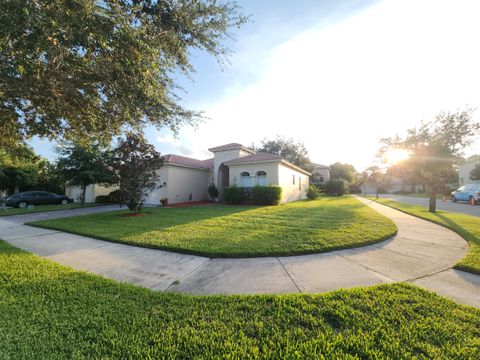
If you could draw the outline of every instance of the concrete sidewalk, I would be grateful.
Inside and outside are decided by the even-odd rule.
[[[451,269],[454,264],[465,255],[468,245],[459,235],[438,225],[414,217],[369,200],[358,199],[396,222],[399,231],[396,237],[378,244],[359,248],[304,256],[231,259],[214,259],[112,243],[81,236],[27,226],[4,218],[0,220],[0,238],[18,247],[76,269],[84,270],[116,280],[135,284],[157,290],[182,292],[196,294],[245,294],[268,293],[321,292],[337,289],[401,281],[408,281],[464,303],[480,307],[480,276],[474,275]]]

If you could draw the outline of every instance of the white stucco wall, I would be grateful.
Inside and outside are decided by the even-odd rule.
[[[223,162],[234,159],[240,157],[241,153],[240,149],[235,149],[237,150],[219,151],[215,152],[214,155],[214,161],[213,174],[214,184],[220,189],[219,183],[218,172],[220,166]]]
[[[281,203],[286,203],[292,201],[300,200],[306,198],[306,190],[309,185],[309,176],[305,174],[280,163],[279,166],[279,183],[278,185],[282,187],[282,199]],[[293,177],[295,177],[295,182],[293,185]],[[299,182],[302,185],[299,188]]]
[[[193,201],[202,201],[207,200],[207,190],[209,183],[209,171],[172,165],[166,165],[157,171],[160,177],[159,184],[163,186],[155,190],[146,199],[145,204],[152,205],[160,205],[160,199],[167,196],[169,204],[179,203]],[[190,201],[190,193],[192,197]]]
[[[470,177],[470,173],[480,161],[471,161],[463,164],[459,166],[459,185],[461,186],[471,182]]]
[[[119,188],[116,186],[108,186],[108,187],[96,184],[93,184],[86,187],[85,202],[90,203],[95,202],[95,197],[102,195],[107,195],[111,192]],[[74,200],[74,202],[80,202],[82,191],[81,187],[66,187],[66,195],[72,197]]]
[[[162,184],[167,183],[168,186],[168,176],[169,170],[171,166],[169,165],[164,165],[158,170],[156,172],[159,177],[157,184],[162,187],[159,187],[149,194],[148,195],[145,200],[145,204],[155,206],[160,206],[160,198],[168,197],[166,191],[166,187]]]
[[[240,186],[240,174],[245,171],[249,172],[251,175],[255,175],[257,171],[265,171],[267,174],[267,185],[278,185],[282,187],[282,198],[281,203],[286,203],[292,201],[300,200],[306,198],[306,190],[309,185],[309,176],[303,173],[289,167],[278,162],[267,162],[263,163],[241,164],[229,165],[230,173],[230,186]],[[293,176],[295,176],[295,184],[293,184]],[[301,183],[301,188],[299,188],[299,180]]]
[[[278,170],[279,162],[267,162],[265,163],[239,164],[235,165],[229,165],[229,186],[240,186],[240,174],[245,171],[250,173],[251,177],[255,175],[257,171],[265,171],[267,174],[267,185],[278,185],[279,177]]]

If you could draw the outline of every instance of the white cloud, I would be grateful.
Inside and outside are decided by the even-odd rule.
[[[157,135],[157,137],[156,138],[159,143],[176,146],[179,144],[179,140],[177,139],[172,135]]]
[[[278,134],[304,141],[314,161],[328,164],[336,161],[349,162],[360,168],[365,167],[374,160],[378,138],[400,133],[424,119],[430,119],[440,110],[455,110],[466,105],[478,106],[480,99],[480,53],[478,45],[480,2],[473,0],[444,1],[434,0],[384,1],[383,2],[332,26],[313,28],[270,50],[266,58],[260,60],[263,71],[253,85],[229,91],[225,97],[202,106],[211,120],[197,129],[183,129],[180,135],[181,142],[191,144],[193,154],[204,154],[207,148],[229,142],[241,142],[248,145],[265,137],[271,138]]]

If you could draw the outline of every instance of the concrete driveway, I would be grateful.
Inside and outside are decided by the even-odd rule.
[[[396,237],[378,244],[359,248],[304,256],[225,259],[214,259],[112,243],[81,236],[27,226],[6,218],[0,219],[0,238],[18,247],[65,265],[97,274],[116,280],[150,288],[155,290],[181,292],[196,294],[239,294],[321,292],[337,289],[403,281],[411,282],[463,303],[480,307],[480,277],[452,269],[453,265],[466,254],[468,245],[459,235],[447,229],[366,199],[359,199],[369,206],[395,221],[399,231]]]
[[[461,202],[453,203],[450,199],[446,199],[445,201],[437,199],[437,209],[452,212],[462,213],[475,216],[480,216],[480,205],[472,206],[465,202]],[[394,200],[400,202],[421,206],[428,207],[429,199],[425,198],[416,197],[401,195],[385,194],[381,194],[380,197]]]

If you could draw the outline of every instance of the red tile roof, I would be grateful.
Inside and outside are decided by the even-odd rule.
[[[227,161],[224,164],[226,165],[242,163],[258,162],[271,161],[281,161],[282,157],[281,156],[277,154],[263,153],[257,153],[251,155],[238,158]]]
[[[253,154],[255,152],[254,151],[246,147],[241,144],[237,143],[230,143],[228,144],[227,144],[215,147],[208,149],[209,151],[213,152],[231,150],[242,149],[249,152]]]
[[[257,153],[255,154],[238,158],[224,162],[225,165],[243,164],[247,163],[262,162],[272,162],[277,161],[289,167],[306,174],[311,175],[312,174],[303,169],[283,159],[281,155],[276,154],[264,153]]]
[[[210,158],[206,160],[204,160],[202,161],[207,168],[209,169],[213,169],[214,165],[214,158]]]
[[[213,168],[213,159],[208,159],[203,161],[183,156],[172,154],[164,155],[164,163],[167,164],[177,165],[181,166],[198,168],[207,170]]]

